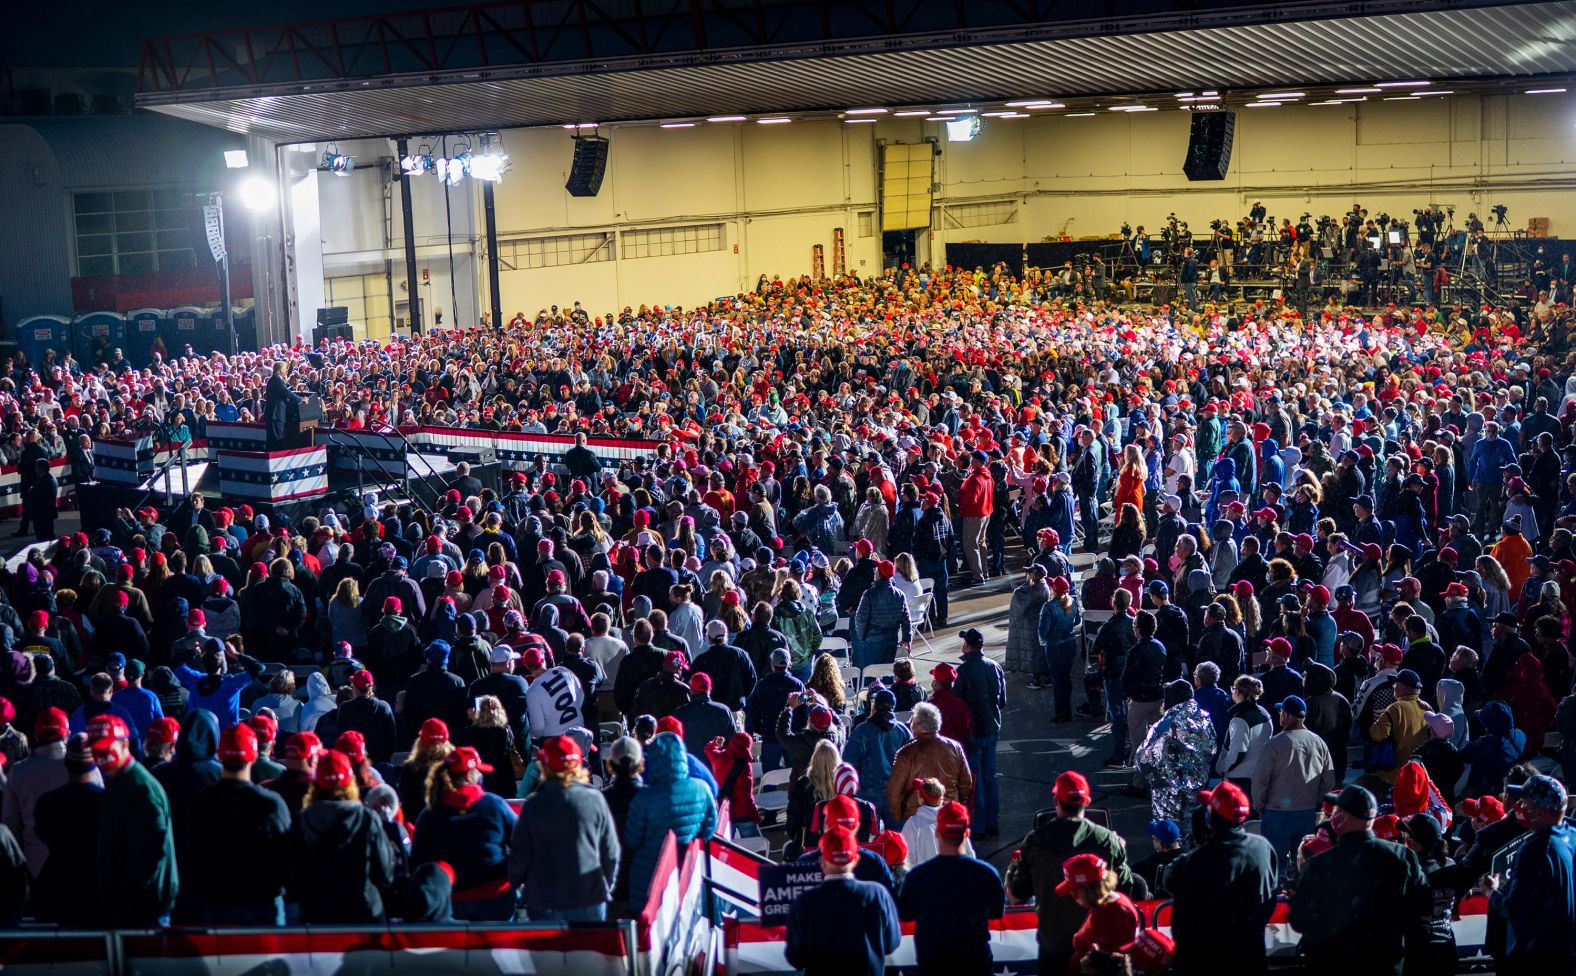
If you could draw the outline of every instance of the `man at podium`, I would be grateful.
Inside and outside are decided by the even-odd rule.
[[[265,391],[266,444],[268,450],[281,450],[289,447],[294,438],[299,420],[299,413],[302,397],[290,389],[285,379],[287,367],[285,361],[275,363]]]

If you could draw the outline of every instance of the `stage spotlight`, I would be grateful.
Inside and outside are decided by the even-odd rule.
[[[402,157],[400,163],[402,173],[408,176],[421,175],[430,171],[435,167],[431,152],[423,151]]]
[[[249,166],[249,158],[246,150],[226,150],[223,154],[227,168],[233,169],[246,168]]]
[[[255,212],[264,212],[272,207],[274,200],[274,188],[268,180],[259,176],[252,176],[242,181],[237,189],[237,195],[244,206]]]
[[[331,144],[324,151],[321,162],[323,167],[336,175],[344,176],[349,174],[354,168],[354,160],[352,156],[340,153],[335,145]]]
[[[465,178],[469,171],[471,159],[471,154],[467,151],[445,158],[441,157],[436,160],[435,171],[441,183],[451,186],[457,185]]]
[[[479,154],[473,156],[470,160],[470,174],[473,178],[487,182],[500,182],[511,166],[509,156],[496,147],[489,147]]]
[[[978,136],[981,128],[981,122],[978,116],[971,115],[963,117],[951,119],[945,123],[948,142],[966,142],[971,141]]]

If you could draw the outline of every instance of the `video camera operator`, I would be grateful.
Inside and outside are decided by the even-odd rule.
[[[1263,225],[1266,219],[1267,211],[1263,203],[1256,201],[1250,210],[1249,216],[1249,220],[1251,224],[1255,229]]]
[[[1314,228],[1311,222],[1311,214],[1304,212],[1295,228],[1295,235],[1296,253],[1299,258],[1310,253],[1311,246],[1314,236]]]
[[[1223,267],[1229,270],[1233,261],[1236,245],[1231,222],[1224,219],[1211,220],[1212,235],[1217,257]]]

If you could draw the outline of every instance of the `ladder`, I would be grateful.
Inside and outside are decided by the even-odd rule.
[[[811,274],[812,280],[821,281],[825,279],[825,265],[824,244],[812,244],[812,270]]]
[[[845,235],[843,227],[836,227],[833,232],[833,250],[832,273],[834,277],[841,277],[847,274],[845,244]]]

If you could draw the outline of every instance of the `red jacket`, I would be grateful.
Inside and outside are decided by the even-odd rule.
[[[719,796],[719,802],[724,799],[730,800],[730,819],[734,822],[758,822],[760,818],[755,799],[749,736],[743,736],[744,742],[740,756],[741,749],[731,743],[720,748],[714,743],[708,743],[704,749],[713,775],[720,787],[726,782],[736,763],[743,763],[742,770],[736,779],[728,796]]]
[[[972,713],[967,703],[948,686],[935,689],[929,701],[940,711],[942,719],[940,735],[953,739],[966,747],[972,739]]]
[[[971,471],[964,480],[959,491],[959,515],[965,518],[984,518],[992,515],[994,482],[988,471],[981,467]]]

